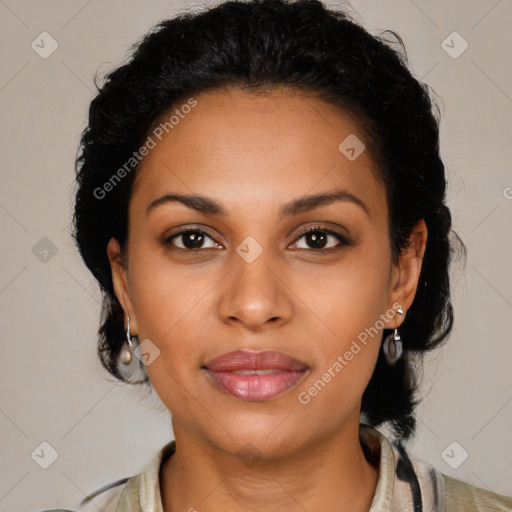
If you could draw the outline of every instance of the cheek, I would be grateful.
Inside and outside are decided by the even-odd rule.
[[[326,323],[332,324],[332,329],[341,339],[354,338],[363,330],[374,325],[386,308],[388,303],[390,271],[390,264],[387,256],[375,246],[374,248],[364,246],[354,251],[353,255],[346,259],[346,263],[338,268],[333,267],[333,272],[324,279],[323,298],[319,297],[319,303],[325,315]]]
[[[314,377],[321,380],[316,387],[321,389],[324,396],[322,402],[335,404],[342,397],[359,400],[372,374],[379,353],[385,319],[390,319],[394,311],[387,311],[390,268],[389,260],[379,250],[368,248],[356,258],[351,259],[344,268],[336,269],[337,276],[333,275],[326,279],[322,295],[318,294],[316,304],[310,308],[317,311],[325,326],[321,331],[321,335],[316,337],[316,351],[319,363],[315,371]],[[313,395],[318,391],[311,389]],[[324,383],[326,392],[322,391]]]
[[[151,248],[144,250],[134,251],[130,268],[130,291],[136,316],[140,340],[149,339],[159,348],[161,357],[146,368],[151,380],[170,380],[172,376],[183,381],[187,372],[198,369],[199,363],[204,354],[205,334],[213,332],[211,313],[208,315],[209,294],[218,280],[217,275],[210,269],[196,265],[179,266],[171,263],[166,256]]]
[[[322,334],[315,337],[315,345],[316,364],[310,376],[296,392],[297,401],[310,413],[323,417],[326,411],[331,411],[332,422],[342,421],[347,413],[359,407],[362,395],[372,375],[379,353],[382,336],[383,322],[382,317],[385,313],[385,282],[378,275],[360,274],[353,272],[345,279],[340,279],[327,296],[332,300],[332,306],[327,306],[320,314],[330,329],[322,329]]]
[[[154,343],[159,351],[158,356],[145,368],[155,391],[170,410],[186,410],[193,411],[197,405],[191,394],[185,391],[191,389],[192,375],[193,370],[197,372],[201,353],[200,340],[204,340],[204,336],[197,335],[202,329],[197,319],[204,317],[200,312],[201,298],[207,291],[200,282],[188,280],[180,273],[170,269],[170,265],[164,265],[148,257],[145,264],[133,265],[134,277],[131,288],[140,341],[148,339]],[[138,262],[144,261],[142,254]]]
[[[205,293],[203,278],[197,278],[193,274],[202,275],[196,270],[200,267],[183,269],[174,263],[166,256],[165,249],[141,236],[130,255],[129,273],[130,277],[130,292],[137,318],[138,329],[143,336],[160,340],[169,336],[181,320],[186,318],[187,312],[191,311]]]

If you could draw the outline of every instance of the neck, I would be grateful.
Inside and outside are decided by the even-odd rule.
[[[172,421],[176,440],[176,452],[163,465],[160,476],[161,495],[164,512],[173,512],[179,510],[209,512],[224,510],[252,511],[271,510],[276,512],[330,510],[358,512],[367,512],[371,505],[378,478],[378,468],[371,465],[366,459],[359,441],[359,423],[340,430],[319,442],[308,442],[289,455],[279,458],[244,459],[220,449]]]

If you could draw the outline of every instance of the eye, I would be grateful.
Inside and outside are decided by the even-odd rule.
[[[292,246],[296,246],[295,249],[312,249],[317,250],[338,249],[345,245],[349,245],[348,240],[342,235],[329,229],[324,228],[320,226],[312,226],[302,233]],[[304,239],[304,242],[310,246],[302,247],[298,246],[300,239]]]
[[[320,251],[332,249],[339,249],[343,246],[350,245],[346,237],[332,230],[319,226],[311,226],[302,233],[290,247],[293,249],[313,249],[313,251]],[[213,248],[220,249],[223,247],[204,231],[199,229],[194,229],[190,228],[184,228],[164,240],[164,244],[171,245],[178,252],[190,252]],[[307,246],[300,246],[301,239]],[[209,241],[210,245],[205,245]]]
[[[223,247],[218,244],[204,231],[197,229],[186,228],[171,236],[165,239],[165,243],[170,244],[179,250],[188,252],[195,250],[209,248],[218,248]],[[214,245],[206,246],[204,245],[207,240],[211,241]],[[180,241],[181,245],[180,245],[174,241]]]

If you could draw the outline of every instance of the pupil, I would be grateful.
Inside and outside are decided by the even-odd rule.
[[[203,240],[203,235],[200,234],[196,232],[189,232],[191,233],[186,233],[183,237],[183,242],[184,246],[190,249],[198,248],[201,244]]]
[[[311,232],[313,233],[308,233],[308,243],[311,242],[310,246],[311,245],[315,248],[322,248],[325,246],[326,238],[325,234],[321,232]],[[318,234],[321,233],[320,235]]]

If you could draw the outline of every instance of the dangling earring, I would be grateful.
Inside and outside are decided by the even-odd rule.
[[[138,351],[140,350],[139,340],[137,335],[131,335],[130,330],[130,321],[127,316],[126,339],[117,357],[116,366],[118,372],[124,381],[130,384],[141,384],[149,381],[145,368]]]
[[[132,361],[133,357],[132,349],[133,345],[131,338],[130,330],[129,315],[127,318],[127,329],[126,327],[127,344],[125,343],[122,349],[120,356],[120,361],[126,365],[130,365],[131,361]]]
[[[383,352],[385,357],[388,364],[392,365],[399,360],[403,352],[403,348],[401,338],[396,327],[395,326],[394,333],[388,335],[385,339],[383,343]],[[398,314],[402,315],[403,311],[401,307],[397,311]],[[396,326],[396,320],[395,323]]]

